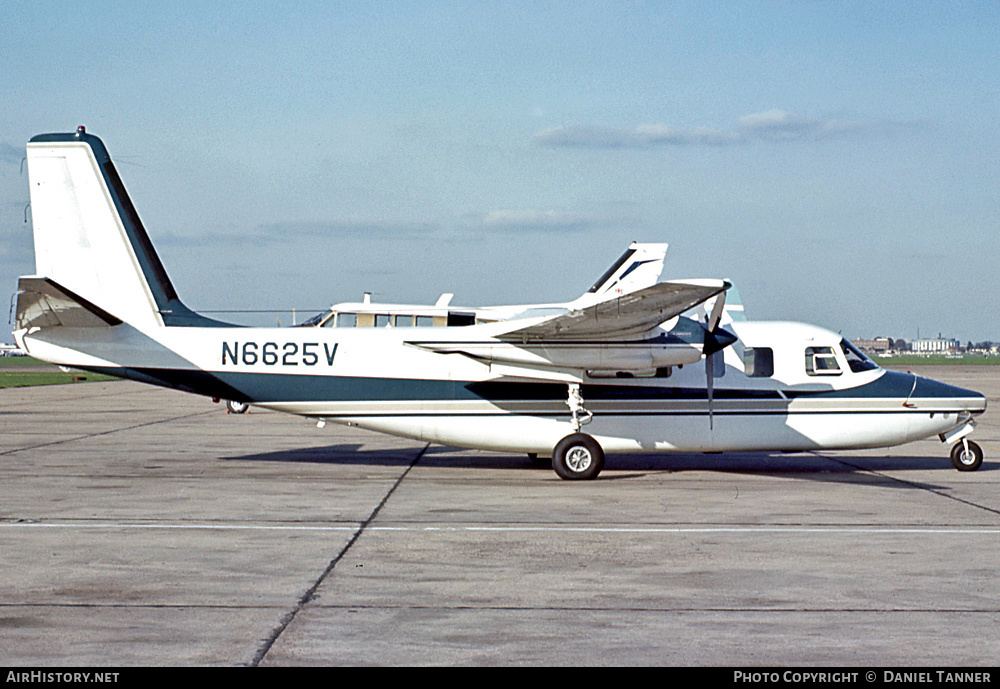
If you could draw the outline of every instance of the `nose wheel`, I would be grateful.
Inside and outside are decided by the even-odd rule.
[[[984,456],[981,448],[977,443],[963,439],[952,448],[951,455],[951,461],[954,467],[960,471],[974,471],[980,468],[982,464]]]

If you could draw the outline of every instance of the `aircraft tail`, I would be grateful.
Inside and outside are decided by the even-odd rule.
[[[80,127],[76,133],[39,134],[26,145],[37,275],[20,279],[17,315],[19,328],[50,325],[113,325],[123,321],[144,332],[163,326],[201,326],[218,324],[191,311],[182,304],[146,232],[102,141]]]
[[[668,243],[643,243],[633,242],[626,251],[583,296],[600,301],[648,287],[656,283],[662,271]]]

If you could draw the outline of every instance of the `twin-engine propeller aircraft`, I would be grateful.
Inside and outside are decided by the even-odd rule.
[[[218,322],[191,311],[181,302],[144,229],[103,143],[80,127],[77,132],[39,135],[27,147],[37,275],[19,278],[15,336],[19,345],[38,359],[219,398],[436,443],[549,457],[559,477],[591,480],[603,469],[605,453],[852,449],[891,446],[936,435],[954,445],[951,462],[961,471],[979,468],[983,451],[967,437],[987,401],[978,393],[908,374],[883,370],[836,333],[806,325],[728,319],[724,296],[731,285],[723,280],[657,281],[663,255],[652,245],[634,245],[591,292],[568,304],[475,311],[441,327],[420,327],[414,314],[409,322],[361,323],[313,328],[245,328]]]

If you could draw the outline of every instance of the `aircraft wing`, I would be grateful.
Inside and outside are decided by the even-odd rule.
[[[536,342],[578,342],[582,341],[630,339],[648,332],[666,321],[727,290],[731,284],[721,280],[663,282],[580,309],[538,320],[532,320],[530,324],[519,326],[516,320],[506,322],[513,328],[496,335],[500,340],[525,344]]]

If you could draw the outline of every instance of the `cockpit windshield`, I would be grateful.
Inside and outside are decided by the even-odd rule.
[[[841,340],[841,347],[844,355],[852,372],[860,372],[870,370],[877,369],[878,365],[870,359],[854,345],[845,338]]]

